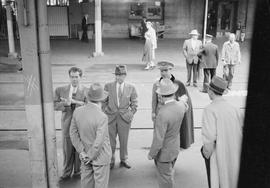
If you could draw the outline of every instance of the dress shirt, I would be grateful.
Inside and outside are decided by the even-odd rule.
[[[118,82],[116,84],[116,89],[117,103],[119,108],[120,104],[120,100],[118,96],[118,92],[119,86],[120,85],[121,91],[123,95],[123,93],[124,83],[120,84]]]

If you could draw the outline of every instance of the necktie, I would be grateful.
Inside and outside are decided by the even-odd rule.
[[[76,95],[75,91],[74,93],[75,89],[76,88],[73,88],[72,97],[72,99],[75,99]],[[76,106],[76,104],[71,104],[71,108],[73,112],[74,111]]]
[[[122,96],[122,94],[121,85],[119,83],[118,90],[118,95],[119,107],[120,105],[120,100]]]

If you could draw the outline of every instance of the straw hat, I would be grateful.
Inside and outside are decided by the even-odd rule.
[[[165,78],[161,80],[160,83],[159,87],[156,91],[157,94],[162,95],[169,95],[173,94],[177,91],[178,87],[178,85],[173,83],[170,79],[166,78]]]
[[[102,101],[106,99],[108,95],[109,94],[105,91],[104,90],[101,84],[99,83],[93,83],[90,87],[88,93],[88,99],[91,101]]]
[[[200,35],[196,29],[192,30],[189,34],[190,35]]]
[[[157,63],[158,68],[162,70],[167,69],[172,69],[174,66],[174,64],[166,61],[162,61]]]

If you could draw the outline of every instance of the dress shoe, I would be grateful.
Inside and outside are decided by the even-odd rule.
[[[131,167],[127,161],[121,161],[120,163],[120,167],[124,167],[130,169],[128,168],[132,168]]]
[[[198,86],[197,83],[193,83],[193,86],[196,87]]]
[[[143,69],[148,70],[150,69],[150,66],[148,65]]]
[[[71,176],[66,175],[68,176],[61,176],[59,179],[59,181],[65,181],[71,178],[69,177]]]
[[[186,86],[190,86],[190,83],[186,83]]]
[[[110,169],[113,169],[115,164],[116,163],[110,163]]]

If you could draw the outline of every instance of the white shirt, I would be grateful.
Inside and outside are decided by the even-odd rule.
[[[120,85],[121,91],[123,95],[124,83],[120,84],[118,82],[116,84],[116,89],[117,103],[119,108],[120,102],[118,96],[118,91],[119,85]]]
[[[72,99],[72,94],[77,92],[78,86],[76,87],[72,87],[74,86],[70,85],[69,98]]]

